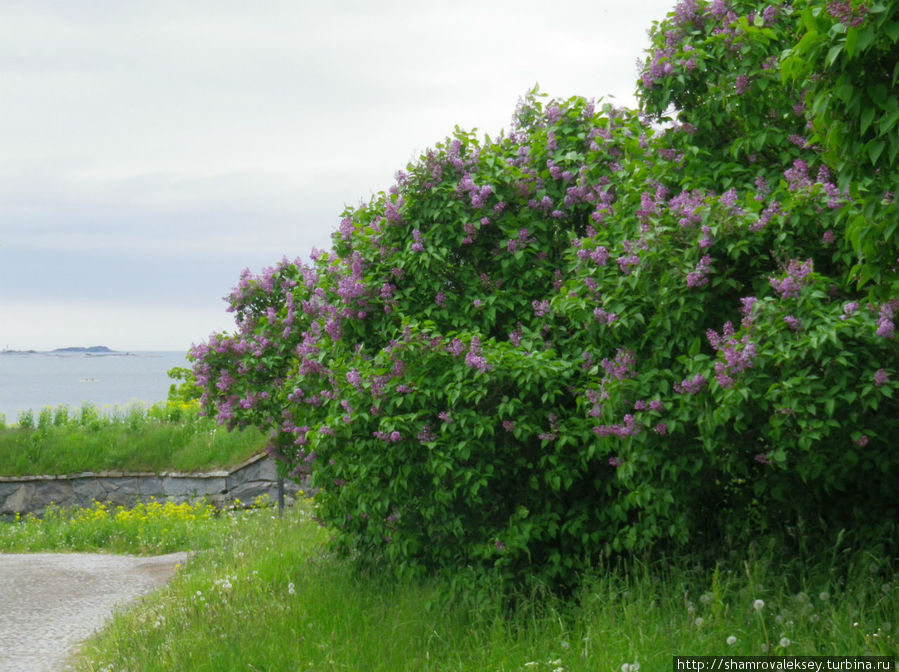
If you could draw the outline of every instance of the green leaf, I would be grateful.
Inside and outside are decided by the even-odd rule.
[[[837,44],[830,48],[825,59],[825,63],[827,67],[831,66],[842,51],[843,49],[843,44]]]
[[[867,148],[869,158],[872,165],[876,165],[878,160],[886,145],[886,143],[882,141],[873,141],[868,143]]]
[[[865,109],[862,113],[860,119],[860,134],[864,134],[870,126],[873,120],[876,111],[874,107],[870,106]]]

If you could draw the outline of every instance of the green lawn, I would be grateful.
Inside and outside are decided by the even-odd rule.
[[[0,428],[0,476],[52,474],[68,474],[89,471],[119,470],[124,471],[205,471],[234,465],[264,449],[266,442],[265,434],[254,429],[231,433],[210,419],[198,417],[195,407],[170,403],[147,407],[137,405],[103,414],[94,407],[45,409],[36,417],[20,425]]]
[[[51,523],[55,530],[40,532],[43,522],[33,519],[0,527],[7,530],[19,528],[17,548],[32,550],[97,548],[97,538],[117,539],[115,550],[152,553],[201,548],[166,588],[116,616],[104,631],[87,643],[78,660],[76,670],[207,671],[384,670],[499,670],[535,672],[618,670],[638,662],[641,670],[670,670],[672,655],[895,655],[899,649],[898,574],[889,562],[875,554],[837,549],[816,560],[786,561],[775,542],[735,550],[713,567],[701,567],[688,557],[651,563],[635,561],[595,568],[575,595],[563,598],[540,591],[508,598],[487,580],[474,581],[461,575],[424,581],[398,579],[385,571],[364,571],[327,551],[328,534],[314,520],[314,503],[306,500],[280,517],[266,508],[242,512],[170,511],[167,519],[162,506],[132,514],[111,511],[61,512]],[[175,544],[147,544],[147,539],[168,537],[178,521],[185,523]]]

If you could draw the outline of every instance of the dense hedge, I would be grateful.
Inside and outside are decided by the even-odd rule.
[[[415,570],[463,566],[495,569],[514,579],[533,577],[565,582],[605,554],[742,536],[803,519],[835,531],[846,526],[873,534],[896,519],[899,354],[893,327],[899,299],[896,271],[882,262],[897,253],[895,239],[883,239],[873,262],[850,233],[862,210],[882,234],[896,211],[890,193],[880,193],[876,205],[854,194],[847,167],[829,165],[807,129],[813,120],[801,94],[816,69],[797,82],[781,73],[781,61],[799,38],[806,11],[838,18],[837,3],[771,4],[685,0],[654,30],[640,82],[642,112],[577,99],[547,100],[534,90],[519,103],[513,127],[495,140],[459,131],[406,168],[389,191],[344,214],[331,251],[314,253],[311,265],[286,260],[256,276],[246,271],[230,299],[239,330],[215,336],[192,352],[205,408],[227,424],[271,428],[273,450],[293,474],[309,473],[318,490],[318,512],[347,551]],[[875,166],[862,167],[873,177],[865,184],[884,186]]]

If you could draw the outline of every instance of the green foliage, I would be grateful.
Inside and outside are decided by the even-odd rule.
[[[700,541],[710,549],[767,530],[810,520],[828,538],[844,527],[888,536],[899,517],[891,485],[899,474],[899,462],[888,449],[899,430],[899,352],[894,335],[898,285],[873,273],[871,297],[859,293],[853,222],[865,209],[801,132],[807,126],[797,85],[780,77],[779,56],[795,41],[801,10],[780,4],[682,2],[655,30],[641,82],[644,116],[579,98],[546,101],[535,89],[520,102],[510,133],[482,140],[460,129],[397,175],[397,184],[368,203],[346,211],[331,252],[314,254],[311,266],[285,260],[256,277],[246,271],[230,299],[239,331],[216,336],[192,352],[203,408],[230,426],[256,425],[273,431],[273,448],[293,475],[312,473],[321,518],[336,530],[335,545],[357,558],[413,572],[469,566],[513,582],[575,583],[583,569],[610,555],[677,548]]]
[[[820,144],[824,157],[860,206],[847,215],[847,235],[860,259],[852,274],[863,284],[878,281],[882,299],[889,281],[895,290],[899,255],[899,210],[894,200],[899,184],[899,101],[895,94],[899,76],[899,9],[894,2],[857,3],[845,1],[838,3],[801,3],[801,38],[786,54],[782,66],[783,75],[790,81],[802,83],[813,132],[811,140]]]
[[[177,403],[187,403],[199,399],[202,393],[196,384],[196,380],[191,370],[183,367],[174,367],[167,372],[168,377],[177,382],[170,385],[167,401]]]

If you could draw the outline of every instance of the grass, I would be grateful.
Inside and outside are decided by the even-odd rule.
[[[232,433],[218,426],[213,420],[197,416],[196,404],[171,402],[149,406],[135,405],[102,413],[94,406],[86,405],[76,410],[66,407],[42,409],[36,419],[31,412],[21,415],[17,426],[0,426],[0,476],[15,476],[107,471],[107,470],[141,472],[182,471],[186,472],[207,471],[234,465],[264,449],[266,441],[265,435],[254,428]]]
[[[636,561],[593,570],[578,593],[565,599],[545,593],[520,594],[511,603],[487,581],[399,580],[385,572],[362,572],[348,560],[332,556],[327,549],[328,534],[313,521],[314,503],[304,502],[279,517],[269,510],[197,514],[172,546],[147,541],[166,537],[173,521],[161,521],[155,532],[136,533],[135,519],[163,519],[162,507],[133,515],[70,512],[53,520],[54,533],[37,533],[43,521],[19,522],[19,549],[40,550],[104,547],[86,531],[94,520],[115,550],[166,552],[180,548],[201,548],[165,589],[118,613],[102,632],[87,642],[75,661],[78,672],[189,670],[193,671],[368,670],[376,671],[449,670],[542,672],[616,670],[638,663],[641,670],[668,670],[675,655],[895,655],[899,649],[899,576],[891,563],[873,554],[837,549],[814,561],[785,561],[774,541],[736,550],[712,567],[700,567],[687,557],[653,563]]]

